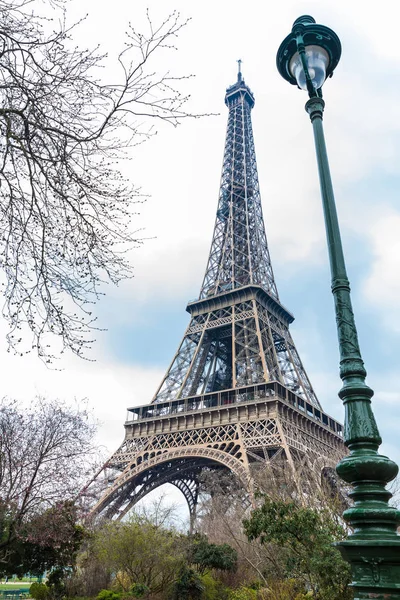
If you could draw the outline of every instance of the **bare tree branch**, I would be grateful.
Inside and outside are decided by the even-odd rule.
[[[95,78],[104,64],[104,57],[95,50],[81,50],[72,45],[73,27],[67,27],[62,0],[50,1],[52,7],[61,10],[62,20],[58,30],[48,32],[51,22],[33,11],[37,3],[27,0],[0,0],[0,267],[5,274],[3,315],[11,327],[8,336],[9,347],[19,352],[36,350],[39,356],[49,362],[54,356],[49,349],[48,334],[57,334],[63,347],[82,357],[90,346],[96,319],[92,315],[92,306],[103,292],[105,282],[117,283],[133,274],[127,256],[128,250],[142,243],[138,232],[132,229],[133,204],[144,201],[139,190],[123,177],[117,166],[117,160],[126,157],[129,148],[149,138],[153,133],[153,122],[165,121],[175,125],[192,114],[184,110],[188,98],[177,89],[185,78],[151,69],[154,54],[175,49],[173,42],[187,22],[174,12],[158,25],[154,24],[147,13],[148,32],[140,33],[129,25],[125,45],[116,60],[120,78],[111,84]],[[25,332],[28,327],[32,334],[32,343],[26,348]]]

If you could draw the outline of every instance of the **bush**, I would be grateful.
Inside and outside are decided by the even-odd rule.
[[[257,600],[257,592],[253,589],[246,587],[242,586],[236,590],[231,591],[229,595],[229,600]]]
[[[99,562],[109,574],[114,574],[119,585],[125,590],[132,590],[132,586],[140,584],[147,586],[149,593],[153,596],[164,594],[176,580],[185,562],[184,551],[182,540],[175,532],[160,526],[155,526],[152,522],[134,514],[129,520],[124,522],[114,521],[109,522],[96,532],[91,541],[88,551],[96,556]],[[107,596],[100,600],[115,600],[111,597]]]
[[[228,588],[226,588],[222,582],[214,578],[209,572],[200,577],[204,588],[204,590],[200,600],[228,600]]]
[[[300,505],[294,501],[276,500],[264,496],[262,505],[251,513],[250,519],[244,520],[244,528],[249,540],[257,540],[274,555],[274,560],[280,559],[285,567],[285,579],[297,582],[304,589],[312,591],[314,600],[349,600],[354,596],[348,586],[351,581],[350,565],[343,560],[333,542],[343,539],[345,533],[338,519],[329,507],[316,509]],[[284,595],[274,597],[296,598],[296,594],[285,591]]]
[[[111,590],[104,589],[99,592],[97,596],[97,600],[120,600],[121,598],[121,593],[118,593]]]
[[[148,594],[150,590],[148,586],[144,584],[139,583],[135,583],[131,588],[131,592],[134,598],[141,598]]]
[[[202,600],[203,594],[205,588],[202,580],[197,572],[192,569],[184,566],[179,575],[172,588],[172,600]]]
[[[196,535],[194,537],[189,559],[191,563],[197,566],[198,570],[203,575],[207,570],[216,569],[224,571],[235,571],[237,567],[237,551],[226,543],[220,545],[211,543],[209,543],[206,536]]]
[[[260,600],[312,600],[314,596],[313,596],[312,592],[307,593],[302,582],[298,580],[290,579],[284,580],[274,580],[268,581],[268,587],[259,590],[259,596]]]
[[[50,590],[47,585],[42,583],[35,582],[33,583],[32,583],[29,589],[29,593],[31,597],[35,600],[47,600],[50,596]]]

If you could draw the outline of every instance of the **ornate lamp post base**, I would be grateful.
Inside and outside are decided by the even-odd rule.
[[[382,539],[369,541],[350,539],[340,542],[337,546],[345,560],[349,561],[352,570],[354,595],[355,600],[400,600],[400,539],[388,540]]]

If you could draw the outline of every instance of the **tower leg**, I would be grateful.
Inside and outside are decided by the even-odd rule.
[[[196,501],[192,506],[189,506],[190,517],[189,524],[189,534],[190,536],[194,534],[195,524],[196,526],[197,508],[197,498]]]
[[[200,485],[197,479],[192,479],[188,480],[178,480],[170,482],[177,487],[183,494],[187,502],[189,510],[189,534],[191,535],[194,531],[195,523],[197,514],[196,512],[198,500],[199,490]]]

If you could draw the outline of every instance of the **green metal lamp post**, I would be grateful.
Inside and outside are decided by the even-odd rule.
[[[351,564],[355,599],[361,600],[370,599],[389,600],[400,599],[400,537],[397,533],[397,528],[400,523],[400,512],[387,504],[392,495],[386,488],[387,483],[396,477],[399,468],[392,460],[378,453],[381,439],[371,407],[372,389],[365,384],[366,372],[360,351],[351,300],[331,179],[323,130],[323,113],[325,105],[321,89],[326,78],[332,75],[341,55],[341,45],[338,37],[331,29],[319,24],[310,16],[302,16],[295,21],[291,32],[280,45],[277,55],[277,69],[284,79],[308,92],[309,98],[305,106],[313,126],[331,272],[340,354],[340,375],[343,385],[339,393],[345,407],[344,441],[350,452],[337,466],[337,472],[342,479],[354,487],[350,494],[355,504],[342,515],[353,531],[346,540],[341,541],[337,545],[343,556]]]

